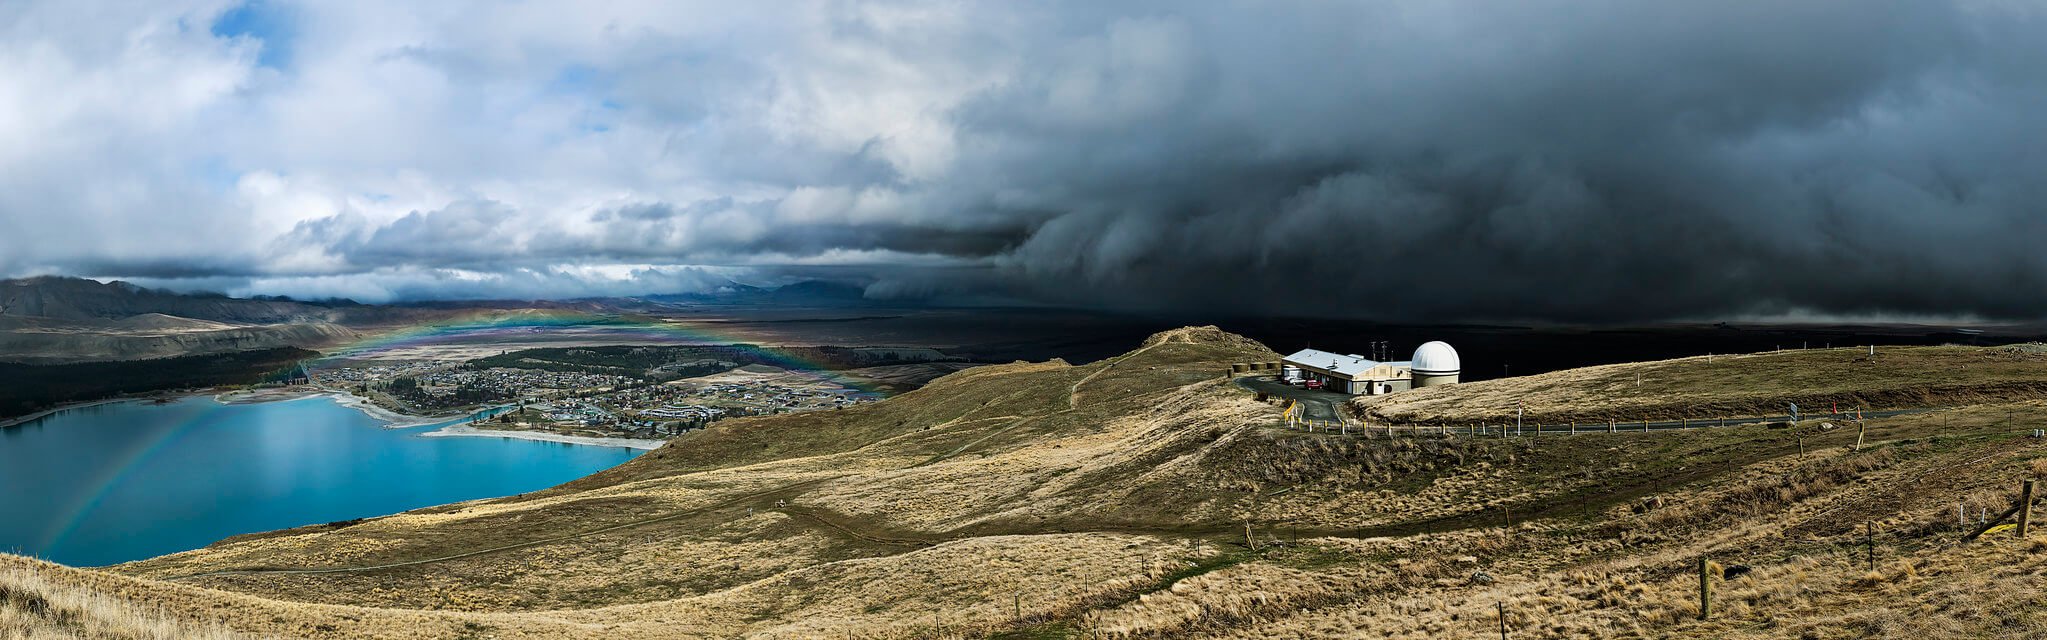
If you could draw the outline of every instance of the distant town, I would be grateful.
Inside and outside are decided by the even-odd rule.
[[[431,415],[498,408],[475,420],[478,429],[539,431],[589,437],[664,439],[705,427],[724,418],[836,409],[880,400],[884,394],[855,384],[858,376],[833,372],[800,371],[735,360],[687,360],[684,373],[704,374],[678,378],[675,365],[661,364],[627,374],[555,369],[615,369],[545,360],[546,354],[513,353],[465,362],[376,362],[312,368],[305,373],[307,383],[361,396],[380,408],[405,415]],[[504,362],[537,363],[535,368],[481,365]],[[585,349],[561,352],[586,359]]]

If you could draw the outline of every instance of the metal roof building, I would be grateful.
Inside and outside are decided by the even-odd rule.
[[[1357,395],[1374,395],[1397,392],[1415,388],[1458,383],[1461,372],[1461,360],[1454,348],[1444,342],[1432,341],[1419,346],[1410,361],[1375,361],[1356,354],[1341,354],[1311,349],[1303,349],[1283,358],[1287,376],[1295,376],[1322,381],[1325,389]]]
[[[1312,349],[1303,349],[1283,358],[1284,364],[1299,368],[1305,377],[1321,380],[1329,390],[1353,394],[1381,394],[1407,390],[1412,387],[1412,363],[1407,361],[1379,362],[1354,354],[1340,354]]]

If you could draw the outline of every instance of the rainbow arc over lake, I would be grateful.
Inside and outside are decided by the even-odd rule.
[[[829,365],[781,348],[756,344],[735,333],[723,334],[661,321],[559,310],[473,311],[432,322],[383,331],[331,351],[314,363],[374,357],[381,352],[415,346],[572,329],[593,329],[589,342],[602,343],[613,340],[622,345],[669,346],[744,346],[763,363],[800,375],[869,393],[880,393],[869,384],[831,374]],[[176,423],[134,440],[115,455],[112,463],[101,466],[81,484],[89,488],[68,502],[60,519],[41,536],[43,549],[60,545],[129,473],[196,426],[214,418],[225,406],[217,405]]]

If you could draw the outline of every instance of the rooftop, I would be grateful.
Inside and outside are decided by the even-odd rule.
[[[1345,376],[1357,376],[1379,365],[1391,365],[1397,368],[1410,366],[1410,362],[1402,361],[1382,362],[1371,360],[1355,354],[1340,354],[1312,349],[1304,349],[1283,357],[1286,362],[1309,366]]]

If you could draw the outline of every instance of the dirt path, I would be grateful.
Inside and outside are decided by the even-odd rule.
[[[1096,377],[1112,369],[1124,361],[1142,354],[1160,345],[1154,344],[1139,349],[1110,360],[1101,368],[1089,374],[1070,386],[1068,407],[1069,411],[1077,408],[1079,404],[1080,392],[1081,387]]]
[[[794,505],[781,505],[772,509],[799,519],[807,520],[837,531],[855,539],[877,544],[892,546],[927,547],[936,545],[948,539],[915,535],[904,532],[883,532],[880,528],[862,527],[832,511]]]

